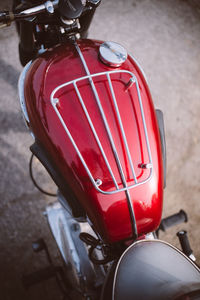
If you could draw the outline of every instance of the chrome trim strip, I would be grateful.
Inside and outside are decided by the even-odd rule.
[[[93,76],[91,75],[86,62],[80,49],[77,43],[75,43],[75,46],[78,52],[85,69],[86,73],[89,77],[90,84],[92,88],[93,92],[95,96],[96,102],[100,111],[105,127],[106,131],[108,135],[111,146],[120,175],[124,188],[127,188],[127,185],[126,180],[120,160],[117,151],[107,120],[102,106],[101,103],[100,99],[93,81]],[[134,210],[129,191],[125,189],[126,198],[127,196],[128,205],[131,221],[132,230],[133,234],[133,238],[136,239],[138,235],[138,234],[135,215]],[[118,118],[123,135],[124,140],[126,141],[125,145],[126,147],[127,152],[128,150],[129,163],[131,163],[131,167],[133,174],[134,179],[136,184],[137,184],[137,182],[134,170],[132,161],[130,158],[130,152],[128,146],[126,139],[125,134],[121,120],[120,114],[118,112]],[[116,108],[116,106],[118,111],[119,112],[113,88],[110,77],[109,72],[106,73],[107,79],[109,78],[109,84],[115,105],[115,109]],[[119,190],[118,185],[116,186],[117,182],[114,181],[115,185],[117,188],[117,190]],[[92,134],[95,134],[94,130]],[[96,185],[98,188],[97,184]]]
[[[200,274],[200,270],[194,262],[190,259],[180,250],[167,242],[157,239],[153,240],[149,240],[149,239],[147,240],[143,240],[137,241],[130,245],[124,252],[120,258],[117,264],[117,267],[116,267],[114,276],[112,292],[112,300],[115,300],[114,295],[115,288],[116,282],[117,272],[119,268],[119,264],[120,265],[122,260],[125,255],[129,250],[129,249],[133,247],[137,244],[145,242],[160,242],[169,246],[175,250],[187,259],[196,269]]]
[[[126,181],[122,166],[117,152],[116,148],[108,123],[102,107],[100,99],[93,81],[89,70],[87,64],[79,47],[77,43],[75,43],[76,50],[78,51],[80,57],[84,67],[87,75],[90,76],[89,79],[94,95],[103,120],[107,134],[108,134],[109,139],[113,153],[114,154],[117,165],[124,187],[126,187],[125,181],[126,183]]]
[[[130,215],[131,223],[132,230],[133,236],[132,235],[133,240],[136,240],[138,236],[138,233],[136,220],[133,204],[131,199],[129,190],[126,190],[125,193],[127,198],[127,202]],[[124,185],[127,187],[127,185],[125,181]]]
[[[77,43],[74,44],[77,51],[83,64],[85,70],[87,75],[89,75],[87,76],[91,75],[85,60],[81,51]]]
[[[29,119],[26,107],[26,105],[24,93],[24,84],[26,75],[32,63],[32,61],[31,61],[26,64],[21,73],[18,82],[18,90],[20,103],[23,114],[23,115],[25,119],[28,123],[30,122]]]

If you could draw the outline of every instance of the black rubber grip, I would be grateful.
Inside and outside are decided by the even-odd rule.
[[[177,213],[166,218],[162,219],[162,220],[160,224],[159,229],[163,231],[167,231],[165,230],[175,225],[182,224],[180,223],[187,222],[188,220],[187,215],[184,210],[180,210],[179,213]]]
[[[182,248],[182,250],[185,255],[190,256],[193,252],[190,246],[189,240],[188,239],[187,232],[182,230],[183,231],[179,231],[177,234],[178,237]]]

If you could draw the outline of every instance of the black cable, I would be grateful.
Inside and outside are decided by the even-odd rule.
[[[38,190],[44,194],[49,196],[56,197],[57,195],[58,194],[54,194],[46,191],[41,188],[37,183],[33,175],[32,165],[33,163],[33,159],[35,155],[33,154],[32,154],[30,159],[29,166],[29,171],[30,177],[33,183]]]

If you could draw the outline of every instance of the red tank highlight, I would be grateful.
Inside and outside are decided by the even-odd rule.
[[[44,53],[33,62],[27,73],[24,92],[27,110],[30,122],[30,127],[36,138],[43,146],[59,171],[78,199],[96,229],[107,243],[112,243],[131,238],[132,234],[132,227],[128,197],[131,202],[136,220],[136,224],[139,236],[153,231],[159,226],[162,212],[163,188],[163,169],[160,139],[156,116],[150,93],[143,74],[133,58],[130,55],[120,67],[111,67],[102,62],[99,56],[99,48],[102,42],[91,40],[81,40],[76,41],[91,76],[89,76],[74,43],[70,43],[52,48]]]

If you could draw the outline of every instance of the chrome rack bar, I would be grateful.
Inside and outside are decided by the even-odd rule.
[[[97,104],[103,120],[104,125],[106,129],[106,131],[108,135],[111,146],[116,162],[118,169],[124,186],[124,182],[126,182],[125,176],[123,170],[119,157],[117,151],[112,135],[110,128],[108,123],[102,106],[101,103],[100,99],[93,81],[91,77],[90,85],[91,84],[95,96],[96,102]]]
[[[151,166],[151,172],[152,170],[152,159],[150,147],[149,141],[148,137],[146,124],[144,114],[142,103],[142,101],[139,89],[139,85],[136,79],[136,85],[137,93],[139,101],[140,108],[143,124],[145,135],[146,142],[149,158],[149,162]]]
[[[108,72],[107,77],[109,84],[112,95],[113,100],[118,119],[120,127],[125,145],[128,156],[128,157],[132,172],[135,183],[137,183],[137,181],[134,168],[132,159],[131,158],[130,152],[127,141],[124,129],[121,118],[117,103],[113,87],[110,77],[110,75]]]
[[[114,70],[116,71],[103,72],[95,74],[88,75],[65,83],[55,88],[51,94],[51,103],[66,132],[72,143],[91,181],[96,189],[100,192],[104,194],[114,194],[118,192],[126,191],[149,181],[152,176],[152,161],[150,148],[147,131],[144,114],[141,98],[138,85],[137,80],[134,74],[128,71],[124,70]],[[120,175],[122,180],[123,188],[119,188],[119,186],[116,180],[107,158],[93,124],[88,112],[85,106],[84,101],[77,86],[77,82],[87,79],[91,82],[89,83],[95,85],[92,79],[93,77],[102,76],[107,76],[108,79],[111,75],[115,73],[125,73],[129,74],[134,81],[136,85],[142,118],[145,135],[146,142],[148,155],[149,157],[150,173],[147,179],[146,179],[141,182],[134,182],[134,184],[128,186],[127,184],[125,185],[126,181],[120,161],[119,162],[120,167],[118,168],[121,170]],[[70,85],[72,83],[74,87],[79,100],[95,138],[106,164],[115,186],[116,190],[106,191],[100,189],[90,171],[72,136],[71,135],[69,130],[58,110],[57,103],[58,99],[54,98],[54,97],[58,90],[66,86]],[[107,121],[95,86],[94,86],[95,90],[95,94],[97,94],[97,98],[100,103],[99,109],[101,109],[103,114],[105,118],[106,125],[107,125]],[[132,162],[129,149],[127,144],[127,147],[126,147],[130,165],[131,165],[130,161]],[[108,130],[112,138],[111,133],[108,125]],[[124,134],[124,140],[126,137],[124,132]],[[114,150],[116,150],[115,145],[114,146]],[[113,139],[110,140],[114,143]],[[118,154],[116,155],[119,160]],[[113,98],[115,102],[116,99]],[[132,167],[132,172],[134,169]],[[120,122],[119,117],[118,120]],[[112,88],[111,91],[112,94]]]
[[[65,123],[56,106],[59,101],[57,98],[51,98],[51,104],[52,104],[57,115],[66,132],[74,147],[82,163],[85,168],[86,171],[94,186],[96,187],[96,183],[86,163],[80,151],[69,130]]]
[[[103,120],[106,131],[108,135],[111,146],[115,159],[117,165],[122,181],[122,182],[126,182],[122,166],[118,155],[114,141],[111,133],[110,128],[105,115],[100,99],[93,81],[93,76],[91,76],[90,72],[87,65],[82,53],[78,45],[76,43],[75,45],[76,49],[79,54],[80,57],[86,72],[88,76],[89,81],[93,91],[95,98],[97,104],[101,115]],[[124,186],[124,183],[123,184]]]
[[[110,165],[107,158],[102,146],[95,129],[91,119],[87,110],[85,106],[84,102],[80,93],[77,86],[76,82],[73,83],[73,84],[75,88],[76,92],[82,107],[85,113],[86,117],[88,121],[92,131],[95,137],[97,143],[104,159],[111,176],[116,187],[118,191],[119,189],[119,187],[116,181],[115,177],[113,173]]]
[[[96,100],[98,106],[105,126],[109,139],[111,146],[117,165],[124,188],[127,188],[126,178],[125,177],[121,163],[119,158],[111,132],[102,106],[101,103],[100,99],[93,81],[93,77],[91,75],[86,62],[80,49],[78,45],[76,43],[75,46],[78,52],[84,66],[86,72],[89,77],[90,84],[94,93]],[[129,191],[125,189],[125,192],[129,209],[131,221],[132,230],[133,234],[133,238],[136,239],[138,235],[137,227],[134,210]],[[126,150],[128,149],[128,155],[130,159],[130,152],[127,143],[126,139],[125,134],[118,109],[114,92],[109,73],[106,74],[108,80],[109,77],[109,84],[115,105],[115,109],[117,106],[117,112],[118,120],[120,123],[120,127],[121,127],[124,140],[125,140]],[[132,161],[133,160],[129,159],[129,162],[131,162],[131,167],[133,172],[133,176],[136,184],[137,184],[137,182],[133,166]]]

